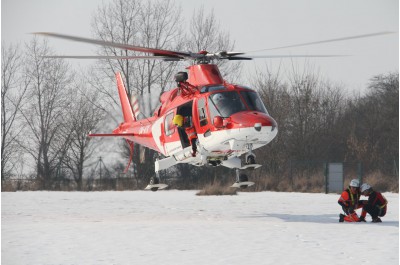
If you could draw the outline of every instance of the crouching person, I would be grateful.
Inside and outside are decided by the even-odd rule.
[[[348,188],[342,192],[342,193],[338,201],[339,205],[341,205],[343,210],[345,214],[340,214],[339,217],[339,222],[359,222],[359,218],[355,210],[363,207],[364,203],[366,203],[366,201],[360,201],[360,197],[361,195],[359,186],[360,186],[359,180],[357,179],[353,179],[350,183]]]
[[[368,197],[368,201],[364,204],[360,218],[360,222],[365,222],[365,218],[367,213],[371,215],[372,219],[372,222],[375,223],[382,222],[380,218],[378,217],[382,217],[385,216],[387,209],[387,203],[388,203],[386,199],[380,192],[374,191],[372,187],[369,184],[365,183],[361,186],[361,194]]]

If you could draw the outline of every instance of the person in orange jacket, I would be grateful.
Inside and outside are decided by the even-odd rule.
[[[350,183],[348,188],[342,192],[342,193],[338,201],[338,204],[342,206],[342,208],[345,214],[340,214],[339,217],[339,222],[358,222],[359,218],[355,210],[363,207],[363,206],[366,201],[362,200],[361,202],[360,199],[361,194],[360,191],[360,184],[358,179],[353,179]]]
[[[192,147],[192,156],[194,157],[196,156],[197,148],[196,142],[197,138],[197,134],[195,129],[193,125],[192,125],[190,121],[185,121],[184,117],[182,115],[178,114],[173,118],[173,123],[177,126],[185,129],[185,131],[188,137],[190,143]]]
[[[378,217],[382,217],[386,215],[388,202],[386,199],[380,192],[374,191],[372,187],[369,184],[365,183],[361,186],[361,194],[368,197],[368,201],[364,204],[360,218],[360,222],[365,222],[365,218],[367,213],[371,215],[372,219],[372,222],[375,223],[382,222],[380,218]]]

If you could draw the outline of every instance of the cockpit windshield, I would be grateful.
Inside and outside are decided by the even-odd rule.
[[[237,112],[249,110],[262,112],[268,114],[266,109],[262,101],[257,93],[252,91],[241,91],[239,96],[239,93],[235,91],[231,91],[227,92],[221,92],[212,94],[209,96],[210,102],[209,107],[212,118],[216,117],[214,116],[228,117]]]
[[[228,117],[235,113],[246,110],[246,108],[240,97],[238,93],[234,91],[229,92],[215,93],[209,96],[210,100],[212,104],[208,104],[210,105],[210,111],[213,117],[215,116]]]

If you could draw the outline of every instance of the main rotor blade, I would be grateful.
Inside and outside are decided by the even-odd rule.
[[[343,57],[352,56],[350,55],[254,55],[250,55],[246,57],[254,59],[257,58],[316,58],[333,57]]]
[[[106,41],[92,39],[61,34],[48,32],[36,32],[32,34],[46,36],[64,39],[80,42],[95,44],[103,46],[107,46],[112,47],[123,49],[147,53],[151,53],[155,55],[160,55],[172,57],[176,57],[183,58],[190,57],[190,53],[158,49],[137,46]]]
[[[179,61],[181,59],[177,57],[161,56],[98,56],[94,56],[76,55],[78,56],[72,55],[50,55],[48,56],[41,56],[44,58],[53,58],[72,59],[157,59],[170,61],[173,60]]]
[[[260,58],[315,58],[334,57],[341,57],[352,56],[350,55],[250,55],[245,57],[239,56],[233,56],[225,58],[221,58],[221,59],[234,60],[250,60]]]
[[[246,52],[246,53],[253,52],[257,52],[271,50],[281,49],[295,47],[305,46],[317,44],[333,42],[348,40],[354,39],[371,37],[375,36],[391,34],[395,33],[397,32],[392,32],[386,31],[384,32],[380,32],[367,34],[344,37],[326,40],[317,41],[305,43],[298,44],[271,48],[264,49],[251,51]]]

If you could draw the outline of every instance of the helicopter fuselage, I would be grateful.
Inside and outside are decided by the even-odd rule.
[[[277,134],[277,125],[275,121],[268,113],[257,92],[247,87],[229,84],[222,79],[216,65],[206,64],[189,67],[189,78],[188,82],[163,94],[160,99],[161,103],[151,118],[130,122],[123,122],[112,134],[127,135],[123,137],[157,151],[167,157],[174,157],[176,163],[188,163],[196,165],[210,164],[215,165],[221,164],[229,167],[228,160],[268,144]],[[197,134],[198,140],[199,154],[193,157],[191,153],[190,143],[184,129],[173,124],[173,118],[178,114],[185,118],[185,126],[193,126]],[[188,92],[181,87],[186,84],[195,89]]]

